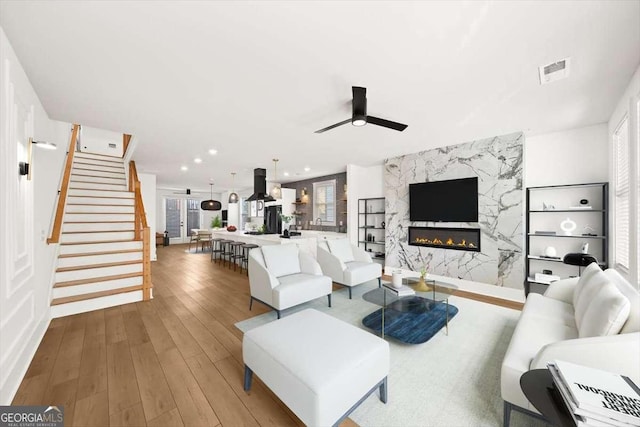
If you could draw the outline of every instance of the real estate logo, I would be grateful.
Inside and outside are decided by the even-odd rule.
[[[0,406],[0,427],[64,427],[64,406]]]

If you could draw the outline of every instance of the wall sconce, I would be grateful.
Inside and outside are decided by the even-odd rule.
[[[307,191],[306,187],[301,190],[301,195],[302,197],[306,197],[307,195]]]
[[[29,166],[32,162],[32,145],[45,149],[53,150],[57,149],[56,144],[44,141],[35,141],[29,138],[27,149],[27,162],[19,162],[19,175],[22,176],[27,175],[27,180],[31,180],[31,172],[32,168]]]

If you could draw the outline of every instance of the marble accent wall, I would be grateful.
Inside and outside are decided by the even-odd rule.
[[[524,207],[523,172],[523,155],[524,135],[520,132],[414,153],[385,160],[386,234],[386,267],[418,270],[423,266],[435,274],[519,289],[523,289],[524,273],[523,247],[524,243],[523,211]],[[409,221],[409,183],[445,180],[477,176],[479,196],[478,201],[479,223],[442,223]],[[445,249],[408,246],[408,225],[421,226],[464,227],[479,227],[481,231],[481,252],[468,252]]]

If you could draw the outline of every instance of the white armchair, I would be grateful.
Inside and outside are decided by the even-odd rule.
[[[351,244],[347,238],[341,239],[328,240],[320,242],[317,249],[317,259],[323,273],[329,276],[335,283],[349,288],[349,298],[352,299],[352,287],[376,279],[378,280],[378,285],[381,286],[382,268],[380,264],[373,262],[369,254],[361,248]]]
[[[331,297],[332,287],[331,278],[323,275],[320,267],[311,255],[301,252],[296,244],[284,244],[280,245],[269,245],[253,249],[249,252],[248,271],[251,295],[250,302],[250,310],[254,299],[268,306],[276,311],[278,320],[281,316],[281,311],[290,307],[324,296],[328,296],[328,304],[331,308]]]

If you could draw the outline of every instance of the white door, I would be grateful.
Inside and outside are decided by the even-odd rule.
[[[170,244],[188,243],[193,229],[199,229],[201,220],[200,200],[179,198],[165,198],[165,229],[168,233],[170,240]]]

